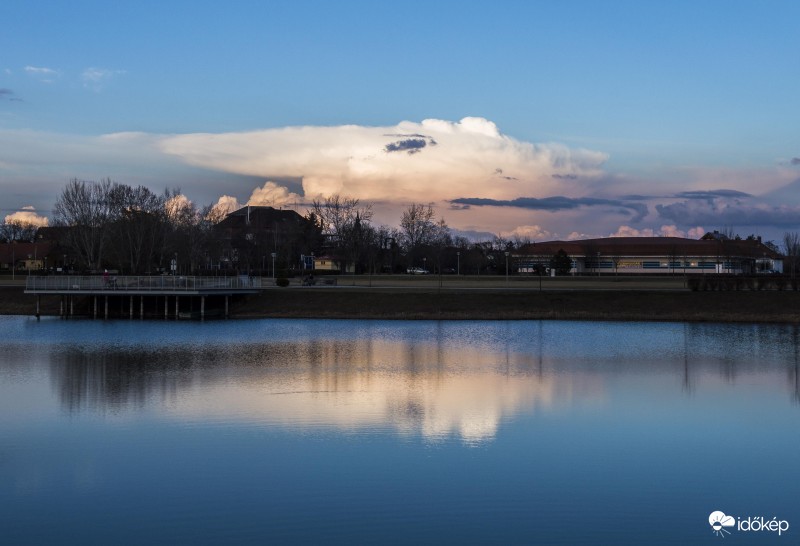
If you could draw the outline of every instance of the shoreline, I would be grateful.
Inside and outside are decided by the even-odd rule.
[[[310,288],[266,288],[260,294],[232,299],[230,307],[230,319],[286,318],[333,319],[420,320],[586,320],[800,324],[800,292],[786,291],[704,291],[646,289],[642,290],[608,289],[549,289],[544,291],[510,288],[461,289],[457,288],[442,289],[411,287],[401,289],[356,287]],[[35,296],[24,294],[22,287],[4,286],[0,288],[0,315],[34,315]],[[59,316],[60,298],[46,295],[41,301],[41,316]],[[87,316],[88,300],[76,304],[76,316]],[[165,320],[162,314],[154,313],[146,318]],[[110,317],[129,319],[126,315]]]

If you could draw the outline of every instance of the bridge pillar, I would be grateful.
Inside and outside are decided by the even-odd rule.
[[[40,318],[40,297],[38,294],[36,297],[36,315],[35,315],[38,321]]]
[[[60,298],[60,308],[59,317],[62,318],[64,317],[65,309],[65,303],[64,298],[66,297],[62,295]]]
[[[70,295],[69,298],[70,316],[74,316],[74,299],[72,295]]]
[[[97,317],[97,295],[93,296],[93,319],[96,319]]]
[[[226,319],[228,318],[229,314],[229,296],[227,295],[225,295],[225,308],[224,315]]]
[[[176,295],[175,298],[175,315],[176,321],[179,317],[179,296]]]
[[[108,310],[108,295],[104,296],[104,317],[107,321],[109,312]]]
[[[129,318],[132,319],[134,314],[134,298],[131,294],[129,302]]]
[[[205,311],[205,296],[201,296],[200,316],[202,322],[203,319],[204,321]]]
[[[140,296],[140,320],[144,318],[144,295]]]

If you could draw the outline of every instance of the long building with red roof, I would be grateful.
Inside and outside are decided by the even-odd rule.
[[[572,274],[623,274],[627,273],[646,274],[699,273],[738,274],[782,273],[783,259],[781,254],[758,239],[736,240],[714,233],[699,240],[673,237],[630,237],[604,238],[568,241],[552,241],[538,242],[523,246],[513,254],[519,273],[532,272],[549,263],[551,258],[562,250],[572,259]]]

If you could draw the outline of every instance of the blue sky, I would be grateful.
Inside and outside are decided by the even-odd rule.
[[[191,200],[204,205],[226,194],[243,203],[269,180],[273,199],[292,193],[294,201],[339,189],[377,201],[378,216],[391,224],[414,191],[412,179],[419,178],[427,187],[452,174],[430,198],[449,222],[459,229],[559,237],[613,234],[622,225],[639,234],[673,225],[678,232],[727,226],[776,237],[787,229],[800,229],[800,165],[797,101],[800,89],[800,4],[792,1],[594,2],[230,2],[7,2],[0,5],[0,203],[3,214],[30,204],[46,216],[64,183],[72,177],[147,184],[156,190],[179,186]],[[234,165],[200,157],[218,152],[215,139],[190,139],[196,150],[164,137],[220,134],[228,146],[251,133],[252,148]],[[577,200],[571,209],[478,206],[452,207],[455,199],[544,199],[561,196]],[[395,161],[385,161],[387,135],[410,135],[427,128],[437,145]],[[724,194],[687,199],[685,191],[735,190],[747,196]],[[139,135],[108,148],[99,138],[119,132]],[[630,214],[631,196],[646,197],[647,215]],[[308,139],[284,139],[286,128],[306,127]],[[463,118],[481,118],[497,128],[496,134],[482,126],[459,124]],[[449,135],[477,162],[464,166]],[[495,193],[497,175],[520,182]],[[342,155],[329,165],[313,157],[315,149],[323,156]],[[362,132],[321,131],[342,126],[361,128]],[[682,205],[683,215],[661,213],[672,205]],[[452,125],[423,125],[432,118]],[[392,187],[406,188],[393,198]]]

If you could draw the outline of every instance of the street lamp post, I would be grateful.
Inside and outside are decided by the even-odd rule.
[[[274,252],[271,253],[272,263],[272,274],[273,282],[275,279],[275,265],[276,253]]]
[[[505,251],[505,256],[506,276],[506,287],[508,284],[508,277],[509,273],[508,264],[509,251]]]
[[[423,259],[423,269],[427,274],[427,259],[425,256]]]
[[[457,275],[460,275],[460,251],[458,251],[457,254]]]
[[[543,291],[542,290],[542,273],[544,268],[540,263],[538,268],[537,268],[539,279],[539,292]]]

